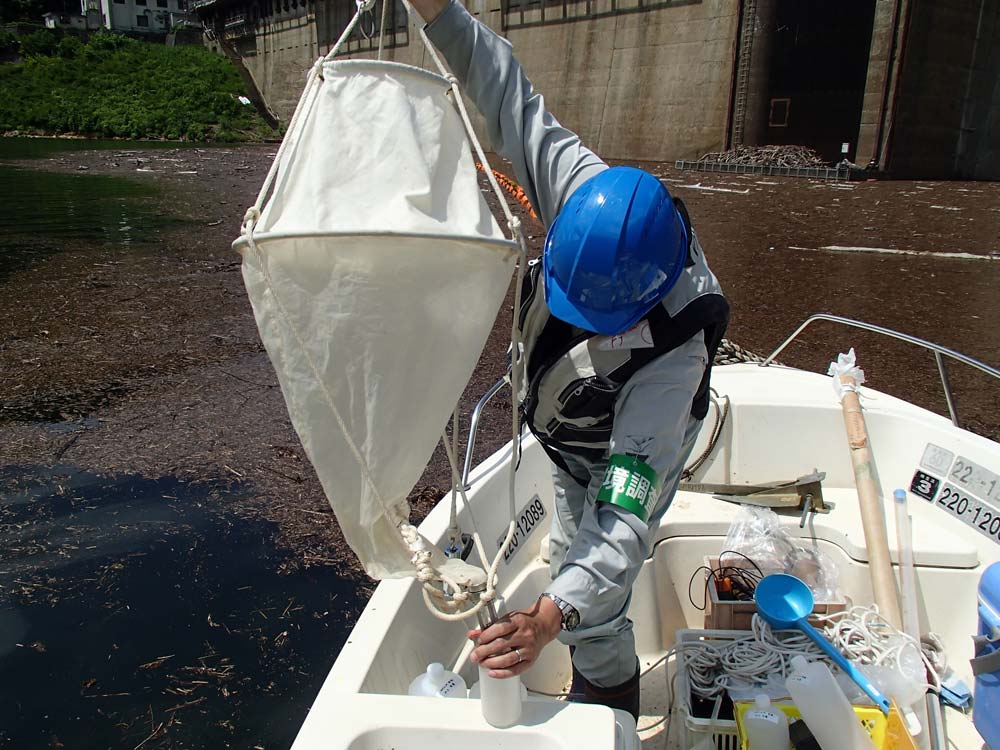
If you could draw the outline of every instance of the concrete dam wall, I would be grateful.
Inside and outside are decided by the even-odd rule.
[[[1000,179],[1000,4],[992,0],[566,0],[461,0],[473,15],[512,42],[516,54],[550,111],[604,158],[644,160],[692,159],[736,145],[792,144],[812,147],[831,164],[843,159],[899,177]],[[220,49],[223,40],[230,56],[243,65],[273,112],[285,122],[293,111],[311,64],[331,48],[355,13],[354,0],[190,0],[206,25],[208,44]],[[421,19],[408,16],[402,0],[379,0],[342,48],[344,57],[376,57],[383,1],[389,3],[383,58],[433,69],[419,34]]]
[[[726,146],[740,5],[732,0],[710,0],[639,5],[605,0],[540,7],[536,2],[515,13],[502,11],[498,0],[472,1],[469,11],[513,43],[516,55],[553,114],[605,158],[662,160],[697,157]],[[316,57],[327,52],[350,18],[333,0],[319,0],[300,9],[301,15],[276,15],[262,23],[255,35],[236,40],[236,47],[269,105],[284,122],[290,117],[304,84],[306,73]],[[391,24],[385,59],[433,69],[419,35],[420,19],[398,12],[399,24]],[[347,46],[349,57],[376,57],[377,42],[356,34]],[[588,17],[562,16],[563,11],[584,13],[589,6]]]

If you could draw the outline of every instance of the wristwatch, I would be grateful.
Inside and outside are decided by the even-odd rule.
[[[579,613],[575,607],[552,593],[545,592],[541,595],[552,601],[559,609],[562,615],[561,622],[562,629],[566,631],[573,631],[580,625],[580,617]]]

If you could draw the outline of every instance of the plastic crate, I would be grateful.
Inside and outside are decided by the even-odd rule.
[[[734,705],[734,718],[730,719],[694,716],[692,708],[690,687],[687,676],[686,658],[683,651],[678,651],[674,700],[683,715],[683,720],[680,724],[680,747],[686,749],[693,748],[710,736],[712,741],[710,746],[718,750],[744,750],[736,717],[747,710],[751,704],[737,701]],[[752,636],[749,631],[727,630],[685,630],[676,631],[676,643],[703,641],[732,641]],[[886,719],[879,709],[868,706],[854,706],[854,710],[878,748],[882,747],[887,725]],[[789,699],[788,705],[776,704],[789,716],[800,719],[800,715]],[[716,706],[717,711],[721,704],[721,700]]]
[[[693,716],[690,687],[687,676],[686,656],[681,650],[677,656],[677,667],[674,700],[682,715],[683,721],[679,722],[680,747],[686,750],[694,747],[705,740],[709,735],[712,739],[711,746],[718,750],[740,750],[740,743],[735,719],[707,718]],[[746,631],[718,630],[693,630],[685,629],[676,631],[676,643],[700,641],[732,641],[752,635]]]

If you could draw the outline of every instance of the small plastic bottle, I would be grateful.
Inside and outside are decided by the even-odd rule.
[[[755,707],[748,710],[743,717],[743,727],[750,750],[789,750],[790,742],[787,716],[783,711],[771,705],[770,698],[765,694],[758,694],[755,698]]]
[[[869,735],[865,732],[851,706],[826,664],[819,662],[809,662],[800,655],[792,658],[793,673],[786,678],[786,686],[804,721],[823,750],[871,750],[875,747]]]
[[[408,692],[409,696],[418,696],[448,698],[466,698],[468,693],[464,679],[458,674],[444,669],[443,665],[439,663],[432,663],[427,666],[427,671],[418,676],[411,682]]]
[[[482,715],[491,726],[498,728],[506,728],[512,726],[519,721],[522,710],[521,682],[520,675],[502,679],[490,677],[488,668],[479,666],[479,684],[481,696],[481,705]]]

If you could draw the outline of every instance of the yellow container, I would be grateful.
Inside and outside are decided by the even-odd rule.
[[[887,717],[877,708],[869,706],[852,706],[863,727],[871,737],[876,750],[884,750],[887,724]],[[741,750],[750,750],[749,745],[744,735],[743,722],[743,715],[754,706],[753,702],[736,701],[735,704],[736,721]],[[783,711],[788,717],[789,723],[802,717],[800,713],[791,701],[778,701],[771,704]]]

